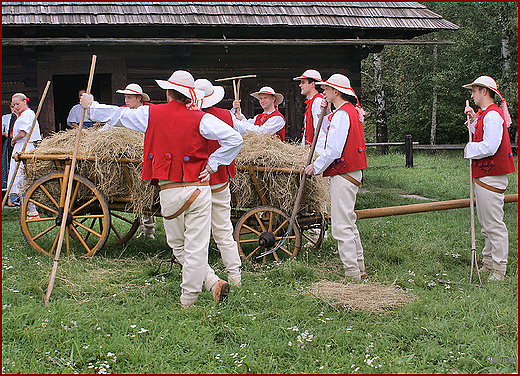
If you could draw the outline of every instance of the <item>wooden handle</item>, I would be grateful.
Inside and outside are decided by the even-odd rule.
[[[289,224],[288,231],[289,236],[293,228],[300,202],[303,195],[303,190],[305,185],[306,179],[307,174],[304,172],[300,182],[300,185],[295,203]],[[308,155],[307,162],[305,167],[311,164],[314,152],[316,147],[317,141],[322,125],[325,115],[326,111],[326,107],[323,107],[321,111],[317,127],[314,134],[312,145]]]
[[[27,137],[23,147],[21,153],[24,153],[30,139],[35,128],[36,123],[40,113],[50,85],[51,81],[47,81],[47,83],[41,98],[32,124],[31,129]],[[8,188],[2,201],[2,207],[4,206],[7,199],[9,195],[17,175],[21,162],[20,160],[16,165],[15,171],[12,178]]]
[[[46,306],[48,304],[49,298],[53,288],[57,272],[58,263],[66,227],[67,223],[66,218],[68,216],[73,183],[75,166],[80,143],[82,129],[86,112],[86,108],[83,108],[79,125],[76,132],[77,133],[75,146],[70,171],[70,176],[68,177],[68,183],[65,202],[63,210],[63,219],[61,223],[59,237],[54,260],[53,267],[50,280],[44,301]],[[90,69],[90,73],[86,93],[90,95],[97,56],[93,55]],[[65,175],[64,178],[67,178]]]

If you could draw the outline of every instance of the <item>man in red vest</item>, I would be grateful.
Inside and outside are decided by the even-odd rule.
[[[299,86],[301,90],[301,94],[306,97],[305,105],[306,104],[303,121],[302,146],[307,145],[311,145],[313,140],[316,128],[317,128],[319,116],[321,112],[321,105],[324,95],[317,90],[316,83],[322,81],[320,73],[315,70],[310,69],[305,71],[302,75],[294,78],[295,81],[300,81]],[[318,155],[322,152],[324,147],[326,134],[323,130],[328,128],[328,119],[324,118],[322,125],[322,129],[318,137],[315,151]]]
[[[321,155],[311,164],[305,168],[305,173],[311,175],[323,173],[323,176],[330,176],[331,213],[332,235],[338,242],[338,249],[347,279],[358,281],[367,276],[365,270],[363,251],[358,230],[356,224],[356,215],[354,211],[356,197],[362,178],[362,171],[367,165],[363,128],[359,113],[356,108],[357,98],[346,75],[334,74],[327,81],[318,83],[325,86],[324,91],[326,101],[321,105],[325,107],[326,102],[332,103],[337,109],[329,115],[330,125],[328,129],[324,149]]]
[[[278,110],[277,106],[283,102],[283,95],[274,91],[274,89],[268,86],[264,86],[257,92],[249,94],[258,100],[264,112],[251,119],[244,118],[240,113],[240,100],[235,100],[233,103],[233,107],[232,111],[239,122],[235,122],[235,127],[242,135],[247,132],[253,132],[261,134],[275,134],[279,137],[281,141],[285,141],[285,118]]]
[[[229,186],[229,179],[232,179],[236,173],[234,161],[227,165],[221,165],[215,173],[211,175],[210,179],[211,197],[212,204],[211,211],[211,231],[214,239],[221,254],[223,264],[228,274],[228,281],[231,286],[241,287],[241,272],[240,270],[241,262],[238,250],[238,246],[233,236],[233,225],[231,221],[231,194]],[[230,110],[213,107],[224,98],[225,93],[223,86],[213,86],[209,80],[205,79],[197,79],[195,82],[195,87],[203,92],[204,96],[203,100],[199,103],[203,111],[211,114],[223,121],[231,127],[233,127],[233,117]],[[210,152],[212,152],[220,146],[217,141],[210,141]],[[206,279],[205,284],[209,283]]]
[[[89,115],[92,120],[105,122],[145,132],[142,179],[160,187],[160,203],[167,240],[176,258],[182,264],[181,305],[187,309],[193,306],[202,290],[203,283],[209,268],[208,259],[211,219],[211,191],[209,186],[210,174],[217,172],[218,166],[230,164],[239,152],[242,142],[241,136],[228,125],[212,115],[197,110],[194,104],[204,95],[194,87],[194,79],[189,72],[178,70],[173,73],[168,80],[156,80],[159,86],[166,90],[167,103],[151,106],[141,106],[136,109],[104,105],[94,102],[91,95],[83,94],[80,104],[89,110]],[[218,278],[210,288],[216,305],[229,293],[229,283]],[[210,155],[209,150],[209,140],[217,140],[221,146]]]
[[[515,172],[514,161],[509,136],[507,129],[511,122],[506,102],[498,90],[495,80],[488,76],[480,76],[473,83],[462,86],[472,90],[471,97],[479,108],[477,113],[468,105],[464,111],[471,119],[470,129],[473,135],[472,141],[467,144],[464,152],[465,158],[472,160],[472,174],[475,184],[475,192],[477,213],[478,219],[482,227],[481,232],[485,238],[485,244],[482,251],[483,259],[483,266],[478,270],[482,273],[491,272],[487,281],[500,281],[505,279],[508,255],[508,230],[503,220],[504,193],[508,184],[507,174]],[[498,94],[502,101],[500,109],[494,102],[495,94]]]

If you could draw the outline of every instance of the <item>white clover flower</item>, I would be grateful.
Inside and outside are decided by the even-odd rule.
[[[138,325],[130,325],[130,328],[134,328]]]
[[[445,284],[445,288],[446,290],[451,289],[451,287],[448,283],[446,286]]]
[[[138,333],[139,334],[144,333],[150,331],[147,329],[143,328],[142,327]]]

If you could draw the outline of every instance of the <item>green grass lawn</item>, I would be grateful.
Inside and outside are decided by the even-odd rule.
[[[180,307],[180,268],[174,264],[172,273],[155,274],[159,259],[170,256],[161,219],[157,221],[156,239],[133,238],[126,246],[106,247],[92,259],[62,255],[55,285],[48,308],[42,303],[52,268],[52,259],[31,249],[24,241],[18,222],[18,209],[5,209],[2,214],[2,373],[514,373],[518,371],[518,204],[505,204],[505,220],[510,236],[509,262],[506,282],[484,283],[482,289],[469,284],[471,246],[469,208],[362,220],[358,221],[370,283],[395,284],[416,297],[412,303],[380,314],[358,311],[345,311],[306,293],[312,283],[322,280],[345,282],[335,242],[330,236],[317,251],[302,250],[295,260],[257,266],[243,265],[243,287],[233,291],[223,304],[215,308],[210,292],[205,291],[200,296],[195,309],[186,311]],[[419,203],[425,201],[399,196],[407,193],[437,200],[469,198],[468,167],[461,151],[415,154],[416,168],[370,168],[365,171],[363,191],[358,195],[357,209]],[[392,154],[385,156],[369,156],[368,165],[373,166],[404,164],[404,154]],[[223,267],[213,243],[210,250],[210,263],[224,278]],[[507,193],[518,193],[517,173],[511,175]],[[484,241],[477,220],[476,226],[478,257]],[[457,281],[465,284],[442,284],[439,279]]]

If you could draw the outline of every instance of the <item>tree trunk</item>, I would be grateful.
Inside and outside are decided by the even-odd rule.
[[[437,71],[438,51],[438,47],[436,44],[433,49],[433,53],[434,61],[433,70],[432,91],[433,93],[432,110],[431,127],[430,144],[434,146],[436,142],[437,114],[437,90],[436,75]],[[434,148],[430,152],[435,153]]]
[[[501,50],[503,62],[503,87],[509,88],[509,82],[511,74],[511,55],[509,47],[509,35],[507,27],[508,19],[508,3],[500,3],[500,9],[499,20],[501,27]],[[505,93],[508,90],[504,90]],[[502,95],[507,95],[506,93]]]
[[[375,93],[376,117],[376,142],[388,142],[388,137],[386,113],[386,104],[383,83],[383,73],[380,54],[376,53],[373,55],[374,69]],[[378,146],[377,149],[380,154],[387,154],[387,146]]]

